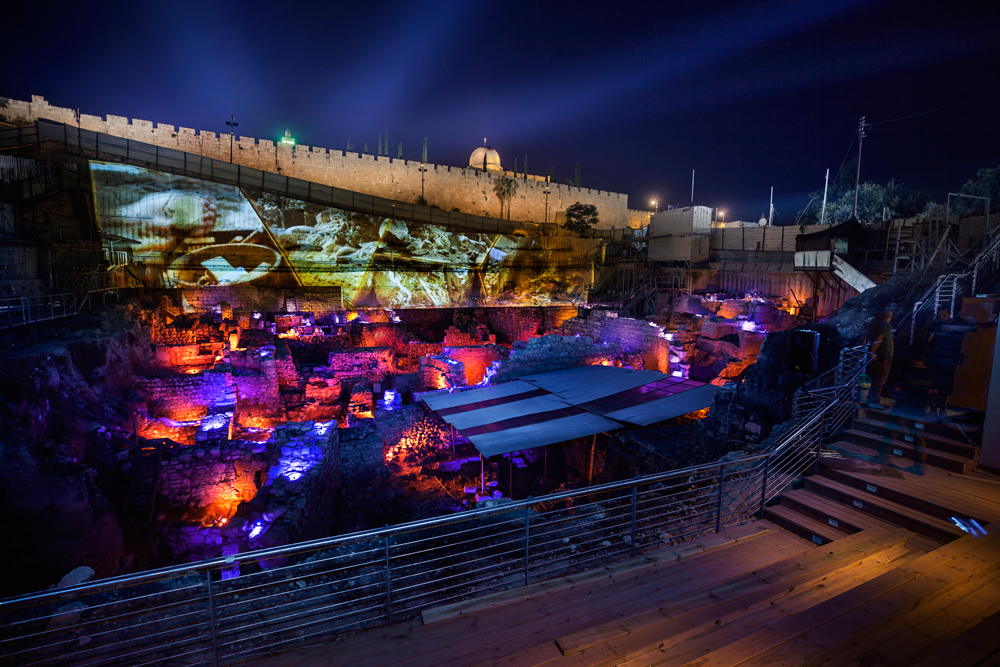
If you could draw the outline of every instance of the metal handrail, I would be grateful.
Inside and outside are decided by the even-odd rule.
[[[49,295],[4,298],[0,300],[0,328],[7,328],[56,319],[77,314],[80,310],[76,295],[72,293],[60,293]]]
[[[866,361],[864,350],[850,349],[841,353],[842,383],[833,397],[802,416],[771,450],[731,461],[712,463],[410,523],[106,579],[67,588],[37,592],[0,601],[0,664],[143,664],[184,659],[186,664],[215,664],[288,646],[297,642],[323,640],[339,632],[393,622],[435,606],[587,568],[738,523],[759,512],[818,461],[824,434],[853,408],[855,400],[851,390]]]

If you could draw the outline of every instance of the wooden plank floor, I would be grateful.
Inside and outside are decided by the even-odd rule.
[[[987,536],[963,535],[943,545],[882,518],[851,517],[858,531],[819,546],[764,520],[599,569],[430,610],[419,619],[359,633],[256,661],[255,667],[355,667],[388,665],[462,667],[478,665],[623,666],[839,665],[843,667],[950,664],[993,664],[999,661],[1000,577],[1000,522],[987,526]],[[922,476],[894,469],[890,463],[847,470],[862,487],[869,482],[909,497],[916,494],[933,504],[964,509],[987,520],[1000,515],[1000,484],[989,478],[928,469]],[[831,500],[811,498],[799,493],[818,510],[836,512]]]

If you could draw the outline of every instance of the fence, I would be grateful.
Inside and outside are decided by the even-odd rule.
[[[68,293],[42,296],[16,297],[0,299],[0,328],[9,328],[21,325],[60,318],[78,313],[78,302],[75,294]]]
[[[486,233],[512,233],[516,230],[524,230],[537,235],[556,230],[558,225],[508,221],[467,214],[390,200],[294,178],[180,151],[45,120],[39,120],[34,125],[0,130],[0,149],[39,146],[44,142],[54,142],[67,151],[99,159],[111,160],[244,188],[252,188],[278,195],[385,217],[444,226],[451,228]]]
[[[835,384],[812,393],[815,407],[796,421],[792,429],[767,453],[486,508],[387,528],[246,553],[0,600],[0,663],[22,665],[147,665],[181,662],[186,665],[218,665],[328,639],[337,633],[409,619],[429,608],[589,568],[744,521],[754,515],[817,462],[825,434],[840,426],[854,408],[856,382],[868,359],[860,348],[843,353]],[[258,522],[244,529],[260,532],[267,526]]]

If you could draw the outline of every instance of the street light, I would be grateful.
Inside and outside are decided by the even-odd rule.
[[[424,194],[424,173],[428,170],[424,163],[421,163],[418,168],[421,173],[421,205],[426,205],[426,200]]]
[[[550,192],[550,188],[546,186],[543,190],[543,192],[545,195],[545,224],[547,224],[548,201],[548,199]]]
[[[654,206],[654,216],[658,211],[658,201],[653,199],[650,203]]]
[[[229,131],[230,137],[230,162],[233,163],[233,153],[234,131],[238,125],[235,121],[233,111],[235,110],[231,109],[231,120],[226,122],[230,129]]]
[[[724,210],[719,209],[718,214],[719,212],[719,216],[721,216],[721,224],[723,225],[725,224],[724,220],[725,212]]]

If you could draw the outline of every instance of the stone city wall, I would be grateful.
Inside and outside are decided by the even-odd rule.
[[[188,421],[201,418],[208,414],[210,407],[235,403],[235,396],[225,373],[215,372],[206,372],[197,374],[183,374],[149,377],[136,377],[136,383],[140,392],[146,396],[146,403],[149,416],[155,419],[166,418],[178,421]]]
[[[423,191],[428,204],[447,210],[457,209],[468,214],[499,217],[500,203],[494,191],[495,184],[505,176],[474,169],[427,164],[425,173],[419,170],[420,162],[303,145],[291,147],[263,139],[230,136],[148,121],[111,115],[104,118],[83,113],[77,120],[74,110],[52,106],[40,96],[32,96],[31,102],[9,100],[7,116],[33,121],[42,118],[120,137],[171,148],[228,162],[231,154],[233,163],[398,201],[415,202]],[[518,178],[519,188],[510,205],[510,218],[517,221],[552,222],[574,202],[597,206],[600,220],[599,228],[624,227],[628,222],[628,196],[624,194]]]

